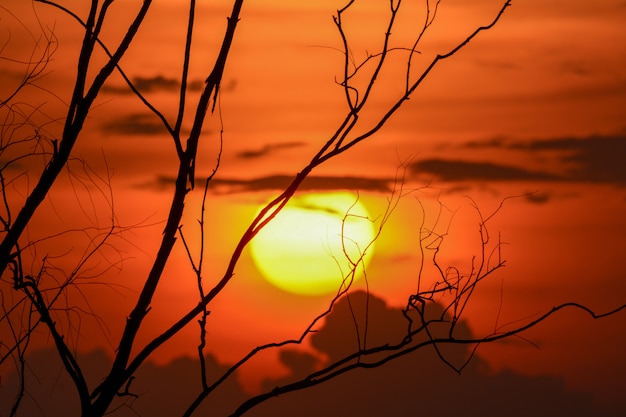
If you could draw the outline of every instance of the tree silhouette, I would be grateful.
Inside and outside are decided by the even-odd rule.
[[[227,369],[217,369],[207,355],[207,328],[211,304],[232,282],[238,264],[247,245],[280,212],[317,169],[374,137],[421,85],[431,71],[499,21],[512,2],[504,0],[485,23],[466,34],[451,48],[428,57],[420,56],[422,41],[436,20],[441,2],[427,0],[423,5],[421,24],[406,24],[411,7],[401,0],[387,2],[384,28],[377,50],[360,57],[354,54],[352,45],[359,43],[351,29],[358,25],[352,14],[360,2],[352,0],[336,11],[334,22],[343,63],[336,83],[344,98],[344,112],[336,128],[274,198],[252,219],[234,248],[219,280],[206,281],[207,243],[211,238],[204,213],[211,204],[209,193],[222,164],[221,148],[228,137],[205,130],[207,119],[219,119],[220,88],[239,25],[245,24],[242,0],[234,0],[212,67],[206,68],[195,104],[188,106],[198,85],[191,80],[191,60],[199,51],[192,47],[197,23],[196,0],[189,1],[179,80],[166,88],[178,88],[177,101],[167,107],[148,97],[144,80],[127,75],[123,61],[133,47],[153,5],[151,0],[141,2],[120,21],[113,0],[92,0],[89,4],[71,7],[51,0],[34,0],[35,9],[68,17],[82,32],[79,51],[75,59],[76,77],[72,90],[59,99],[65,103],[65,113],[59,120],[45,115],[31,99],[30,89],[43,85],[42,80],[59,44],[54,32],[35,18],[29,32],[36,31],[32,53],[26,59],[3,57],[3,61],[20,69],[21,77],[9,79],[2,92],[2,163],[0,174],[3,201],[0,270],[2,282],[2,362],[14,361],[21,382],[8,415],[19,415],[21,402],[26,398],[27,353],[34,339],[42,333],[50,340],[74,388],[81,416],[100,417],[137,398],[133,383],[155,351],[184,330],[198,326],[199,381],[183,415],[192,415],[234,377],[237,371],[262,352],[318,340],[317,330],[335,307],[349,307],[351,283],[363,267],[363,258],[350,258],[351,266],[328,305],[297,337],[259,345]],[[96,113],[97,102],[113,76],[122,77],[128,90],[161,122],[159,128],[170,137],[175,161],[173,181],[163,184],[171,193],[171,202],[150,268],[142,272],[142,286],[113,346],[113,363],[94,380],[85,374],[85,363],[78,359],[81,331],[81,317],[88,316],[104,327],[89,299],[79,307],[70,294],[86,297],[86,280],[113,268],[123,271],[128,232],[144,225],[126,226],[117,221],[113,191],[115,182],[109,169],[96,170],[75,149],[88,140],[84,126]],[[433,348],[444,364],[461,373],[474,352],[459,358],[448,349],[451,344],[472,346],[506,338],[530,328],[560,310],[571,307],[581,309],[596,318],[615,313],[626,306],[599,315],[579,304],[564,304],[512,330],[474,338],[460,321],[477,286],[504,265],[500,241],[491,238],[487,227],[500,208],[485,216],[477,207],[480,251],[468,272],[440,265],[438,252],[446,236],[445,225],[437,213],[431,221],[425,212],[419,230],[422,259],[430,259],[438,277],[432,285],[422,282],[424,264],[419,272],[415,291],[407,295],[404,311],[393,319],[394,336],[378,336],[369,320],[369,306],[352,310],[354,335],[342,349],[329,351],[329,362],[280,386],[243,400],[232,415],[241,415],[269,398],[318,385],[358,368],[374,368],[424,348]],[[185,307],[185,313],[170,318],[172,325],[143,344],[137,338],[144,327],[177,245],[185,250],[196,279],[198,298]],[[92,220],[92,225],[32,239],[28,230],[38,216],[45,215],[44,202],[54,203],[54,187],[65,169],[75,190],[85,190],[87,197],[77,197],[79,210]],[[195,195],[200,193],[199,248],[189,243],[182,219]],[[219,144],[217,161],[201,168],[198,150],[208,141]],[[401,176],[390,191],[388,210],[379,223],[382,228],[400,198],[405,196]],[[120,23],[125,25],[119,37],[105,43],[106,33]],[[64,255],[48,256],[50,245],[68,245]],[[409,28],[411,37],[394,38],[395,30],[404,33]],[[379,96],[389,96],[381,112]],[[141,153],[129,157],[135,161],[143,157]]]

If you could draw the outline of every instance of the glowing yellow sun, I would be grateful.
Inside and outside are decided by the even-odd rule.
[[[275,286],[289,292],[305,295],[318,295],[326,293],[337,292],[357,261],[362,257],[363,262],[357,266],[355,280],[362,277],[362,269],[369,261],[373,253],[374,226],[365,208],[358,200],[356,195],[346,192],[334,192],[299,195],[295,196],[285,207],[251,242],[250,251],[255,264],[265,278]]]

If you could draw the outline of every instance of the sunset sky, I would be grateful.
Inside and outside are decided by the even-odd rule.
[[[519,325],[563,302],[579,302],[601,313],[626,303],[626,275],[622,263],[626,256],[626,70],[626,3],[622,0],[571,1],[545,0],[514,0],[498,24],[453,57],[440,63],[416,92],[376,135],[314,172],[302,192],[352,191],[374,219],[382,219],[393,192],[402,186],[405,194],[382,230],[367,271],[368,289],[390,309],[403,307],[417,282],[419,231],[424,204],[427,228],[434,225],[439,204],[445,206],[438,232],[450,231],[440,254],[441,263],[467,269],[479,250],[477,206],[485,217],[504,204],[488,226],[493,240],[500,236],[506,266],[482,283],[464,317],[475,337]],[[261,205],[277,194],[326,142],[346,114],[344,92],[335,82],[343,71],[340,39],[331,17],[343,4],[328,0],[308,3],[254,0],[246,2],[224,76],[216,114],[206,124],[197,178],[209,176],[218,157],[219,131],[224,129],[220,167],[209,191],[204,279],[209,285],[221,278],[235,244]],[[83,318],[77,344],[85,355],[97,349],[113,350],[159,242],[177,170],[174,146],[159,121],[128,90],[121,77],[115,74],[102,90],[75,150],[71,175],[64,174],[30,227],[27,239],[35,240],[77,227],[107,227],[111,211],[108,181],[118,223],[129,229],[115,239],[117,249],[107,252],[113,268],[104,263],[87,265],[81,290],[99,319]],[[557,315],[518,338],[479,347],[477,359],[494,373],[509,369],[520,378],[562,378],[565,390],[591,395],[596,405],[620,414],[626,411],[623,393],[626,389],[626,311],[597,322],[578,311],[568,310]],[[220,364],[232,363],[259,344],[296,337],[315,316],[328,307],[330,296],[299,296],[274,287],[263,278],[247,250],[228,288],[210,306],[208,349]],[[170,121],[175,119],[187,8],[177,0],[156,1],[136,41],[120,64],[126,73]],[[22,100],[40,108],[50,136],[59,135],[74,76],[81,27],[56,9],[37,3],[34,7],[43,26],[53,30],[59,46],[38,88],[28,88]],[[503,3],[495,0],[444,1],[415,61],[417,69],[438,53],[446,53],[475,28],[490,22]],[[197,287],[183,246],[175,250],[138,343],[146,343],[197,302]],[[193,85],[201,86],[215,57],[231,4],[223,0],[200,3],[190,78]],[[31,5],[0,0],[0,56],[28,59],[39,34]],[[356,61],[380,49],[388,2],[365,1],[345,18]],[[393,67],[379,77],[380,88],[356,133],[371,127],[393,99],[404,71]],[[287,377],[291,367],[274,354],[242,371],[241,381],[245,390],[258,390],[265,379]],[[39,254],[49,253],[59,267],[74,269],[72,251],[83,251],[92,235],[72,232],[69,239],[42,242]],[[155,363],[164,366],[180,356],[195,357],[198,340],[195,323],[155,354]],[[199,247],[198,222],[203,187],[196,186],[186,207],[183,232],[194,249]],[[102,38],[113,46],[135,7],[114,1],[110,23]],[[0,67],[0,98],[4,98],[23,70],[19,63],[2,59]],[[405,44],[413,19],[420,24],[420,1],[401,22],[394,45]],[[16,180],[16,187],[32,187],[36,174]],[[81,14],[80,1],[63,1]],[[198,97],[199,87],[190,94],[188,106]],[[89,175],[100,187],[101,193],[87,180]],[[355,285],[364,290],[365,279]]]

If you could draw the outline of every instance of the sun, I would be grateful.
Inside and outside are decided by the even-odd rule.
[[[354,280],[361,279],[363,269],[369,262],[373,254],[374,248],[375,229],[366,209],[355,194],[344,192],[332,193],[314,193],[294,196],[279,214],[252,240],[250,248],[252,259],[264,278],[276,287],[289,292],[302,295],[318,295],[339,291],[346,277],[351,280],[350,273],[353,264],[361,260],[356,269]]]

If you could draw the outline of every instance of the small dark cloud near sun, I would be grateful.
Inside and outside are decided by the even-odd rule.
[[[306,144],[303,142],[293,141],[291,142],[277,143],[271,144],[267,144],[260,148],[252,150],[248,150],[242,151],[237,154],[237,157],[244,159],[249,159],[260,158],[265,156],[275,151],[294,148],[303,146]]]
[[[295,205],[297,207],[304,210],[308,210],[327,213],[333,215],[340,216],[342,217],[345,213],[331,207],[322,205],[312,204],[305,204],[300,202],[296,202]]]
[[[540,192],[536,191],[534,192],[530,192],[526,194],[524,196],[526,200],[527,201],[534,204],[544,204],[551,200],[552,196],[550,193],[546,192]]]
[[[119,135],[155,135],[164,133],[165,129],[163,125],[155,116],[151,114],[135,113],[105,124],[102,127],[103,133]]]
[[[499,136],[488,139],[484,140],[475,140],[466,142],[461,146],[464,148],[476,149],[487,148],[500,148],[505,146],[507,141],[506,137]]]
[[[142,92],[167,91],[176,91],[179,87],[180,84],[177,79],[167,78],[159,75],[154,77],[137,77],[133,79],[133,83],[138,90]]]
[[[365,178],[361,177],[339,176],[308,176],[301,185],[300,190],[307,191],[355,190],[382,191],[386,192],[390,191],[394,179]],[[280,190],[285,188],[294,178],[288,175],[275,175],[248,180],[216,179],[215,186],[219,187],[221,185],[231,186],[234,191],[249,191]]]
[[[177,92],[180,87],[180,81],[175,78],[169,78],[162,75],[155,75],[157,76],[148,77],[138,76],[131,79],[131,81],[135,87],[142,93],[151,93],[164,91],[167,92]],[[132,94],[132,92],[127,85],[117,86],[118,85],[113,86],[105,85],[103,88],[103,92],[115,94]],[[197,79],[188,83],[188,91],[200,91],[203,85],[202,80]]]

